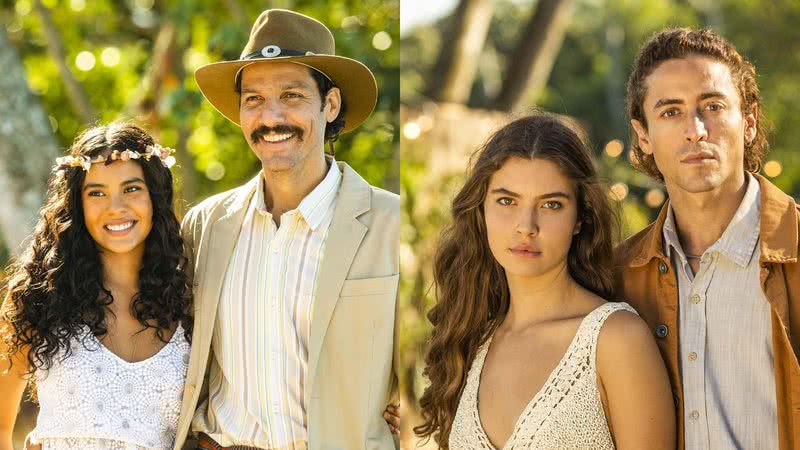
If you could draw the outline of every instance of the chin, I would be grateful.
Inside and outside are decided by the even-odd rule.
[[[101,244],[101,251],[106,253],[115,254],[125,254],[130,253],[145,245],[143,240],[139,242],[125,243]]]
[[[266,170],[272,172],[282,172],[291,170],[297,166],[298,162],[295,158],[278,156],[267,156],[262,159],[262,167]]]
[[[522,278],[533,278],[541,276],[553,270],[555,266],[546,264],[543,261],[538,263],[520,264],[518,263],[505,265],[503,266],[507,276],[510,276]]]
[[[718,188],[722,183],[721,176],[717,173],[712,174],[707,174],[704,176],[700,176],[689,179],[683,180],[679,183],[680,188],[685,191],[691,193],[700,193],[712,191]]]

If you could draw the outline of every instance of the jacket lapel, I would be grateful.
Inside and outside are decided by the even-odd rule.
[[[319,273],[319,279],[316,287],[309,343],[309,351],[307,385],[305,391],[306,403],[309,404],[319,357],[327,330],[343,284],[353,262],[355,255],[368,228],[356,218],[370,209],[370,187],[361,177],[346,164],[338,163],[344,173],[327,239]]]
[[[247,207],[257,185],[257,176],[241,188],[240,192],[235,195],[224,206],[224,215],[212,222],[208,244],[209,250],[204,253],[201,263],[203,268],[201,275],[199,306],[195,329],[201,332],[196,335],[198,339],[194,344],[207,351],[210,348],[221,290],[227,267],[236,244]]]

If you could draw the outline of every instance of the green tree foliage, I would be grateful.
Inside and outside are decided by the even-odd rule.
[[[399,136],[397,132],[399,103],[399,0],[287,0],[272,2],[232,0],[41,0],[48,9],[64,47],[66,63],[79,82],[102,123],[120,119],[137,121],[156,135],[163,144],[185,152],[189,159],[179,160],[180,170],[179,183],[190,183],[193,187],[184,200],[191,204],[211,194],[239,185],[259,170],[259,165],[237,126],[223,117],[203,98],[194,80],[194,69],[205,63],[237,58],[247,40],[252,22],[266,6],[289,8],[314,17],[327,24],[335,36],[338,54],[361,60],[375,73],[379,88],[379,100],[376,112],[356,132],[343,135],[336,145],[337,158],[348,162],[372,183],[395,191],[399,191]],[[44,29],[33,0],[3,0],[0,4],[5,29],[22,56],[30,86],[44,104],[61,147],[66,149],[78,133],[86,127],[72,107],[54,61],[48,53]],[[158,54],[158,42],[163,35],[170,44],[169,51]],[[158,74],[148,81],[150,73]],[[166,32],[172,26],[172,35]]]

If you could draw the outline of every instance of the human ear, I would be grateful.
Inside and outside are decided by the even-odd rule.
[[[323,110],[324,112],[326,121],[329,123],[334,121],[337,117],[341,108],[341,93],[338,87],[332,87],[327,93],[324,99],[323,98],[324,104]]]
[[[651,155],[653,153],[650,145],[649,136],[645,126],[639,121],[635,119],[631,119],[630,123],[636,133],[639,146],[645,154]]]
[[[758,105],[752,105],[751,112],[744,115],[745,126],[744,131],[744,140],[746,145],[752,144],[757,134],[757,125],[758,109]]]

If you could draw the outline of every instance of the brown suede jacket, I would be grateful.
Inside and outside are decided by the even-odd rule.
[[[798,259],[798,232],[800,212],[794,200],[763,177],[755,175],[761,187],[760,242],[761,288],[771,304],[772,339],[774,352],[780,450],[800,449],[800,369],[797,356],[800,345],[800,263]],[[621,244],[615,251],[615,275],[616,299],[631,304],[652,329],[670,377],[675,402],[679,450],[684,448],[683,396],[678,359],[678,287],[674,270],[664,252],[662,229],[668,209],[665,203],[656,221]]]

